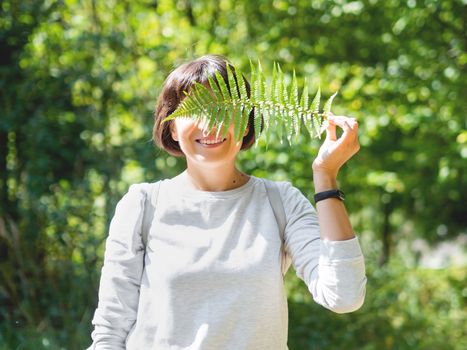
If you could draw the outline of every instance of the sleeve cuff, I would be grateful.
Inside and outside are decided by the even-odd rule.
[[[352,260],[358,258],[363,257],[363,255],[359,244],[358,237],[355,237],[349,240],[339,241],[321,240],[320,251],[320,258],[321,262],[336,262],[346,260]]]

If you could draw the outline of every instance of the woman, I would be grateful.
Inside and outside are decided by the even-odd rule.
[[[166,123],[160,122],[174,111],[194,82],[207,83],[207,76],[219,71],[226,81],[226,60],[220,56],[208,55],[182,65],[169,75],[159,98],[155,114],[154,140],[172,155],[186,157],[187,169],[176,177],[153,184],[133,185],[117,206],[107,242],[99,295],[99,304],[94,317],[93,345],[95,349],[287,349],[287,301],[283,285],[283,277],[291,262],[297,274],[307,285],[315,301],[331,310],[341,313],[354,311],[363,304],[366,282],[364,260],[337,188],[336,178],[339,168],[359,149],[357,121],[343,116],[330,116],[327,136],[312,166],[317,205],[316,210],[298,190],[286,182],[272,182],[244,174],[235,166],[236,156],[241,149],[248,149],[254,142],[253,113],[242,141],[235,142],[232,125],[224,138],[216,137],[215,130],[206,130],[203,125],[190,119],[179,119]],[[336,138],[336,126],[343,129],[342,137]],[[148,215],[148,207],[156,209]]]

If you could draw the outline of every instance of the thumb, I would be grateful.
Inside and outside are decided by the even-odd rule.
[[[332,116],[329,116],[328,119],[328,125],[326,129],[326,139],[332,141],[336,141],[337,139],[336,129],[336,125]]]

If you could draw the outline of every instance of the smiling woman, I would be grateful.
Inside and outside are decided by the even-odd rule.
[[[237,154],[255,143],[253,127],[254,111],[249,114],[249,122],[242,140],[236,141],[233,123],[223,126],[225,133],[191,118],[179,118],[162,123],[177,107],[196,82],[206,84],[209,78],[222,77],[228,86],[226,59],[220,56],[208,55],[187,63],[174,70],[167,79],[157,104],[154,127],[154,140],[170,154],[186,158],[187,169],[172,179],[133,185],[118,204],[110,227],[101,279],[98,307],[94,316],[93,349],[221,349],[228,350],[287,349],[287,297],[284,290],[284,276],[292,263],[297,274],[306,284],[315,301],[327,308],[339,313],[355,311],[363,304],[366,283],[364,259],[342,201],[342,192],[336,188],[336,177],[339,169],[358,149],[358,125],[355,120],[344,116],[330,116],[326,139],[312,165],[316,195],[316,210],[300,191],[287,182],[275,182],[250,176],[239,171],[236,165]],[[344,129],[340,138],[336,136],[336,126]]]
[[[208,86],[209,83],[208,76],[217,81],[215,74],[217,72],[221,75],[230,93],[232,92],[228,81],[227,62],[224,57],[217,55],[208,55],[180,66],[171,73],[167,78],[157,104],[155,115],[155,120],[153,132],[154,139],[157,144],[173,155],[178,156],[183,156],[179,145],[172,137],[170,128],[172,121],[164,123],[163,120],[175,111],[195,83],[199,83]],[[254,122],[254,110],[250,112],[249,117],[247,132],[242,141],[241,149],[248,149],[253,145],[255,136],[253,124]],[[250,85],[246,79],[244,79],[248,97],[250,94]],[[234,67],[230,65],[230,69],[234,70]],[[204,125],[200,125],[202,129]]]
[[[170,153],[176,156],[184,156],[187,161],[187,170],[192,180],[189,184],[200,190],[213,191],[219,191],[231,189],[244,183],[248,177],[241,173],[235,166],[236,155],[240,150],[249,148],[253,145],[255,136],[253,128],[254,118],[254,109],[249,116],[249,121],[243,139],[235,142],[233,124],[229,125],[225,138],[221,138],[213,126],[210,130],[207,125],[188,118],[179,118],[163,123],[165,118],[174,112],[195,82],[208,85],[210,76],[216,81],[215,73],[218,72],[224,80],[230,93],[232,92],[228,80],[228,63],[224,57],[216,55],[208,55],[201,58],[185,64],[174,70],[167,78],[157,104],[153,134],[156,143]],[[244,77],[247,95],[250,95],[250,85]],[[234,70],[234,67],[230,65],[230,69]]]

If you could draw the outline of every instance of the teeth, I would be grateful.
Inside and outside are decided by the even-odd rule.
[[[215,144],[220,143],[224,141],[223,139],[218,139],[220,140],[199,140],[200,143],[205,144]]]

